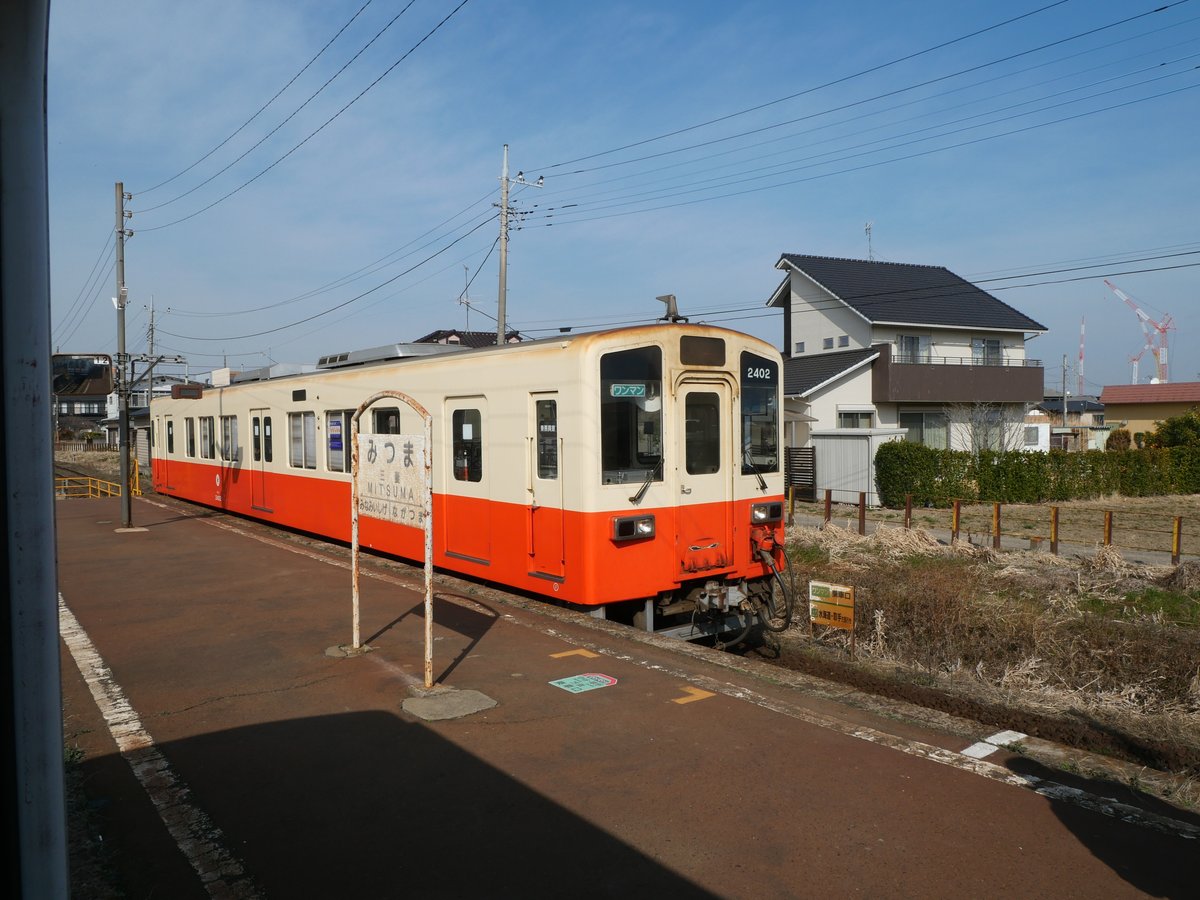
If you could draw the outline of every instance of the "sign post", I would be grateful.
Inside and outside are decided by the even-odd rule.
[[[814,625],[821,625],[850,631],[850,654],[853,659],[855,647],[855,634],[854,630],[855,612],[854,590],[852,586],[842,585],[810,580],[809,598],[810,622]]]
[[[396,391],[381,391],[359,405],[351,420],[352,617],[353,651],[360,651],[359,555],[359,515],[422,529],[424,538],[424,578],[425,588],[424,611],[424,686],[432,688],[432,631],[433,617],[432,594],[432,418],[423,406],[406,394]],[[423,426],[423,434],[360,435],[359,420],[363,412],[377,401],[388,398],[401,400],[420,416]]]

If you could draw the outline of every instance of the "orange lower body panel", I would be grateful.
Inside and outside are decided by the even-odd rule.
[[[762,497],[727,505],[689,506],[683,518],[671,507],[633,510],[638,515],[654,514],[657,534],[651,539],[614,542],[612,519],[631,510],[592,512],[538,508],[447,494],[433,496],[434,566],[580,605],[593,606],[657,596],[694,580],[758,578],[770,574],[751,546],[750,506],[754,503],[783,501],[782,496]],[[351,493],[348,481],[249,470],[245,467],[172,461],[167,465],[156,459],[153,467],[155,491],[250,517],[347,542],[351,540]],[[360,546],[413,560],[424,557],[424,538],[420,529],[361,516],[359,523]],[[687,535],[676,534],[680,517],[690,526],[708,520],[714,524],[708,531],[729,530],[729,539],[722,551],[700,556],[689,550]],[[778,545],[782,546],[782,526],[770,527]]]

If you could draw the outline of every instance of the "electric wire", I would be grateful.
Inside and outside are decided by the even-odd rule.
[[[400,273],[373,287],[349,299],[303,319],[263,331],[230,336],[214,337],[203,337],[182,335],[159,328],[159,332],[172,337],[206,342],[242,340],[272,334],[295,327],[325,316],[335,311],[343,308],[379,290],[420,267],[448,250],[485,225],[498,218],[498,214],[481,222],[467,232],[429,256]]]
[[[606,150],[544,166],[532,168],[538,171],[546,171],[604,156],[652,143],[706,127],[754,112],[897,65],[1024,19],[1064,4],[1068,0],[1057,0],[1051,3],[1020,15],[887,62],[796,92],[786,96],[689,126]]]
[[[307,71],[360,15],[370,4],[373,0],[367,0],[341,27],[328,42],[267,101],[235,130],[192,164],[168,178],[147,189],[135,192],[139,196],[144,196],[176,180],[202,163],[227,144],[258,117],[302,75]]]
[[[107,239],[96,259],[88,276],[69,309],[63,316],[55,331],[61,333],[65,328],[70,328],[70,324],[78,314],[85,316],[94,301],[81,307],[81,301],[91,290],[93,280],[96,276],[101,262],[115,238],[115,230],[109,232]],[[102,283],[102,278],[98,285]]]
[[[226,165],[188,190],[153,206],[137,210],[141,214],[152,212],[172,204],[203,188],[245,158],[269,139],[288,123],[319,95],[368,49],[417,1],[409,0],[408,4],[398,13],[366,44],[302,103],[255,143]]]
[[[1002,57],[904,87],[836,107],[833,111],[839,111],[894,96],[997,65],[1127,24],[1186,3],[1191,0],[1175,0],[1156,9],[1134,15]],[[824,113],[817,113],[752,129],[727,136],[631,159],[574,170],[566,174],[574,175],[643,161],[715,144],[793,124]],[[542,171],[547,171],[577,162],[611,154],[723,121],[732,115],[709,121],[680,130],[591,155],[543,167],[530,167]],[[860,76],[864,72],[848,76],[733,115],[739,115],[803,95]],[[884,64],[867,71],[875,71],[888,65]]]
[[[242,184],[203,207],[189,214],[161,225],[140,229],[141,233],[158,231],[180,224],[206,212],[248,187],[287,159],[339,117],[379,83],[438,31],[460,10],[471,0],[462,0],[459,4],[415,44],[364,89],[284,154]]]
[[[115,258],[109,265],[104,275],[99,279],[95,293],[91,301],[82,308],[81,312],[67,334],[60,337],[55,345],[60,346],[67,344],[86,320],[89,313],[99,299],[106,279],[112,274],[116,265]]]

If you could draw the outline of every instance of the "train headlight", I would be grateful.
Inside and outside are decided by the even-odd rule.
[[[751,509],[752,523],[759,524],[774,523],[782,520],[782,512],[783,504],[780,502],[773,502],[769,503],[764,503],[754,504]]]
[[[656,532],[655,518],[652,514],[642,516],[635,516],[617,517],[613,519],[612,541],[620,541],[640,540],[654,537]]]

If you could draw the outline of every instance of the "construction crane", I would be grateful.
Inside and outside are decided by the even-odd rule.
[[[1137,355],[1130,358],[1134,368],[1134,383],[1137,379],[1137,363],[1147,350],[1153,355],[1156,365],[1156,382],[1167,383],[1169,379],[1168,360],[1168,331],[1175,327],[1169,314],[1164,315],[1161,322],[1155,321],[1130,297],[1110,281],[1105,278],[1104,283],[1135,312],[1140,322],[1144,337],[1144,345]]]

